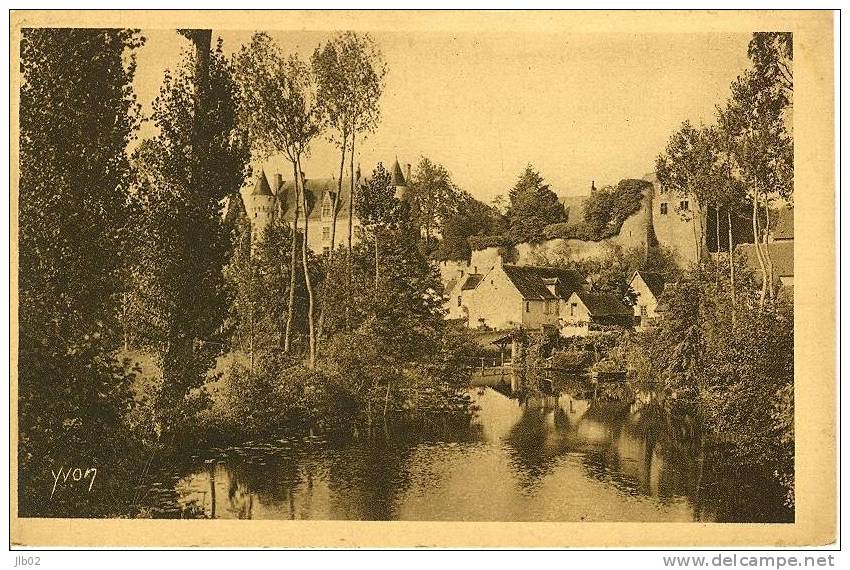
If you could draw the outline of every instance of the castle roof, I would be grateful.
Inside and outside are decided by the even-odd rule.
[[[262,169],[252,192],[252,196],[273,196],[269,183],[264,171]]]
[[[584,283],[584,278],[575,271],[554,267],[520,266],[519,265],[502,265],[503,271],[525,300],[543,300],[566,299],[575,291],[581,289]],[[557,279],[554,285],[555,293],[551,292],[544,279]]]
[[[397,158],[396,159],[392,167],[391,180],[393,186],[400,187],[406,187],[407,183],[402,172],[400,165]]]
[[[331,178],[319,178],[317,179],[306,179],[304,189],[306,194],[309,219],[314,220],[321,219],[322,204],[327,200],[332,204],[338,190],[338,180]],[[296,203],[295,189],[292,181],[285,181],[281,187],[276,190],[279,211],[285,220],[291,222],[294,218]],[[348,217],[348,203],[350,191],[350,179],[343,178],[342,183],[342,189],[337,206],[337,219],[340,220]],[[299,214],[299,219],[303,219],[303,210]]]

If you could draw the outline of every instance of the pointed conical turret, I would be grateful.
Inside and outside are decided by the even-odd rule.
[[[399,163],[397,157],[393,165],[391,175],[391,182],[395,189],[395,198],[401,201],[405,201],[408,197],[408,183],[403,174]]]
[[[261,170],[250,197],[250,206],[249,217],[252,227],[252,236],[255,241],[261,237],[265,228],[273,218],[275,214],[275,205],[276,199],[275,194],[273,194],[264,170]]]
[[[402,187],[407,187],[407,181],[406,181],[399,163],[397,157],[392,168],[391,180],[393,185],[397,188]]]
[[[271,189],[264,171],[262,169],[252,192],[252,196],[273,196]]]

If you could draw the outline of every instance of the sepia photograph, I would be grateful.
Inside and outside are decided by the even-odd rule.
[[[751,13],[726,13],[702,26],[693,14],[655,13],[662,26],[605,25],[604,13],[359,12],[348,26],[343,12],[12,12],[12,38],[12,540],[51,520],[201,520],[212,529],[222,519],[281,521],[564,523],[641,523],[611,544],[638,545],[644,523],[682,523],[683,533],[750,522],[791,529],[821,502],[835,513],[835,422],[801,445],[801,423],[834,420],[834,251],[832,163],[832,13],[783,13],[784,27]],[[815,486],[825,495],[802,495],[800,453],[819,455]],[[795,229],[818,270],[795,281]],[[819,111],[825,120],[823,162],[800,163],[819,147],[808,146]],[[813,323],[801,332],[825,353],[801,352],[795,322]],[[815,83],[830,99],[815,99],[797,77]],[[815,182],[794,172],[823,166]],[[807,417],[796,404],[803,390],[809,396]],[[817,320],[817,298],[833,320]],[[824,43],[807,41],[816,29]]]

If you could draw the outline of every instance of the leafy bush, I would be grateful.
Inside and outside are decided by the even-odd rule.
[[[488,236],[470,236],[468,239],[470,246],[473,250],[478,250],[493,247],[500,247],[512,245],[506,237],[502,235],[490,235]]]

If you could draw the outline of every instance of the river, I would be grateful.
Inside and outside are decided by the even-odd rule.
[[[739,481],[746,480],[754,490],[761,485],[730,469],[728,474],[709,461],[688,418],[674,422],[659,403],[644,394],[634,403],[594,399],[590,395],[566,391],[523,400],[509,396],[510,388],[484,386],[471,389],[475,410],[473,418],[441,419],[409,425],[376,426],[369,433],[355,432],[340,436],[292,436],[212,450],[191,458],[179,471],[164,474],[151,486],[149,496],[158,499],[162,516],[190,516],[213,518],[359,520],[548,521],[746,521],[787,520],[788,515],[764,491],[750,491]]]

